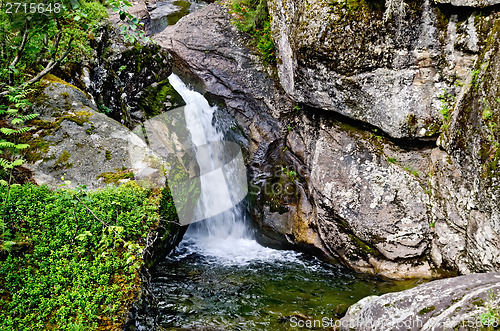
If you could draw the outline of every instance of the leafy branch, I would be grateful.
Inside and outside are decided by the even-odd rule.
[[[145,25],[135,16],[127,11],[133,6],[129,1],[125,0],[109,0],[108,4],[111,8],[113,12],[118,13],[120,19],[123,23],[119,25],[121,32],[124,36],[125,41],[129,41],[133,43],[139,40],[143,40],[147,42],[153,42],[150,38],[145,36],[145,31],[140,29]]]
[[[25,110],[31,105],[25,97],[29,91],[25,89],[11,89],[7,95],[8,103],[0,105],[0,116],[8,116],[12,118],[10,122],[12,127],[4,127],[0,128],[0,133],[6,136],[18,135],[26,132],[32,129],[32,127],[24,126],[24,123],[33,119],[39,114],[21,114],[19,110]],[[5,241],[6,233],[5,229],[6,225],[5,220],[6,210],[6,206],[9,196],[13,178],[13,171],[15,167],[22,165],[24,161],[20,156],[21,151],[29,147],[29,144],[20,144],[0,138],[0,151],[3,151],[4,156],[0,158],[0,168],[3,172],[8,173],[8,180],[0,179],[0,185],[7,185],[7,191],[6,196],[3,202],[2,211],[2,218],[0,224],[0,234],[2,238],[2,248]]]
[[[58,32],[55,38],[53,47],[54,51],[48,63],[36,76],[29,80],[21,84],[14,88],[0,92],[0,97],[6,96],[11,93],[12,89],[16,90],[20,90],[31,84],[37,82],[59,65],[69,54],[72,50],[71,46],[73,41],[73,37],[71,37],[66,47],[66,51],[56,59],[55,56],[59,47],[61,39],[63,33],[61,25],[58,19],[57,22]],[[18,64],[27,42],[29,29],[27,24],[26,28],[23,34],[23,38],[21,43],[18,49],[16,56],[13,61],[9,67],[11,71],[11,76],[16,68],[17,63]],[[13,81],[13,77],[9,80],[11,84]],[[44,51],[42,49],[40,52]]]

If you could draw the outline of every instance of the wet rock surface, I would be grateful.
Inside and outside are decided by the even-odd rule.
[[[375,296],[366,297],[348,309],[346,316],[340,320],[341,330],[461,330],[479,330],[488,327],[484,316],[500,305],[500,273],[488,273],[486,274],[475,274],[433,281],[405,291]],[[491,320],[492,327],[500,321]]]
[[[142,43],[131,45],[124,41],[122,36],[110,25],[105,25],[101,30],[93,46],[96,51],[95,60],[87,71],[88,75],[86,88],[95,100],[96,105],[99,110],[131,129],[145,118],[144,110],[141,106],[141,102],[151,91],[157,89],[158,84],[169,84],[167,78],[171,73],[172,63],[170,55],[159,46],[151,43]],[[162,105],[161,111],[165,111],[182,105],[182,103]]]

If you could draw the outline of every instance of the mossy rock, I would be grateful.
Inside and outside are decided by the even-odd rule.
[[[157,84],[153,84],[145,88],[143,93],[139,101],[139,108],[143,110],[147,118],[151,118],[169,110],[186,105],[186,103],[178,92],[173,88],[168,79],[166,79]]]
[[[156,235],[153,241],[146,249],[144,256],[145,265],[148,269],[152,268],[160,262],[178,245],[187,229],[187,226],[181,226],[174,202],[168,183],[163,190],[157,189],[153,190],[153,194],[161,196],[159,203],[159,210],[160,218],[159,223],[155,231]]]
[[[118,185],[119,184],[121,180],[133,180],[134,176],[133,172],[127,169],[123,170],[117,168],[116,172],[106,172],[101,174],[97,176],[97,180],[98,179],[102,178],[106,184],[114,184]]]

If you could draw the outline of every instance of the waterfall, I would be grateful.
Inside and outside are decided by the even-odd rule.
[[[223,212],[202,221],[191,224],[185,236],[185,241],[195,244],[196,248],[204,254],[219,257],[223,256],[239,260],[247,260],[249,250],[258,255],[260,251],[269,249],[262,247],[254,240],[246,220],[246,212],[241,205],[237,204]],[[185,114],[186,126],[189,132],[194,146],[209,146],[195,154],[202,174],[217,170],[216,166],[224,163],[227,152],[222,143],[224,139],[223,133],[214,126],[214,114],[216,107],[212,107],[201,94],[188,88],[177,75],[173,74],[169,77],[170,82],[177,92],[182,96],[186,103],[184,108]],[[201,196],[195,210],[195,218],[200,219],[202,215],[211,209],[224,210],[224,204],[232,201],[233,189],[227,182],[235,183],[230,179],[238,176],[232,173],[240,170],[237,166],[225,168],[225,176],[229,181],[220,180],[217,176],[200,176]]]

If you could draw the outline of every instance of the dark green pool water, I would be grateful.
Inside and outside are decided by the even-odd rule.
[[[350,305],[367,296],[402,290],[415,286],[416,282],[397,282],[359,275],[338,266],[324,263],[313,257],[297,252],[271,249],[259,245],[254,239],[254,231],[244,203],[234,202],[239,166],[227,167],[225,155],[211,144],[210,154],[197,155],[198,162],[205,165],[207,156],[212,166],[224,164],[224,176],[214,180],[206,176],[200,176],[201,193],[194,214],[206,216],[212,214],[204,212],[224,211],[208,219],[192,223],[179,247],[151,273],[151,291],[155,298],[153,306],[143,310],[136,319],[135,327],[140,330],[164,329],[173,330],[299,330],[301,325],[316,325],[316,329],[329,329],[335,318],[339,318]],[[207,142],[222,142],[224,126],[214,120],[215,107],[211,107],[201,94],[190,90],[177,76],[171,75],[169,80],[186,102],[184,109],[186,117],[186,125],[191,135],[193,145],[200,146]],[[233,201],[233,209],[220,208],[228,202]],[[217,168],[210,173],[221,170]]]
[[[181,244],[177,251],[160,265],[152,274],[153,291],[158,300],[158,307],[149,313],[156,318],[156,324],[168,330],[190,329],[227,330],[301,330],[308,329],[327,330],[329,325],[345,311],[348,306],[367,296],[402,290],[415,286],[415,281],[398,282],[363,276],[347,270],[339,266],[331,265],[304,254],[291,251],[280,251],[262,247],[253,240],[245,239],[212,242],[195,237],[188,237]],[[305,324],[316,322],[316,328],[298,327]]]

